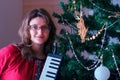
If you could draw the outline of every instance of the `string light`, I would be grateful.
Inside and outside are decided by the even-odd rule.
[[[114,16],[108,16],[108,18],[114,17],[115,18],[120,18],[120,12],[117,12],[109,11],[105,9],[101,8],[94,3],[93,4],[92,0],[89,1],[94,5],[92,6],[95,6],[99,9],[108,13],[115,14]],[[89,41],[94,40],[102,33],[105,28],[106,24],[103,24],[102,28],[95,34],[93,36],[85,38],[85,41]],[[73,0],[73,5],[74,9],[75,19],[79,21],[82,16],[82,3],[80,3],[80,15],[78,17],[76,7],[76,2],[77,1]],[[115,21],[115,22],[114,21],[112,25],[111,23],[111,26],[115,24],[117,22],[119,21]],[[108,26],[107,28],[109,28]],[[78,30],[79,30],[79,29],[78,28]]]
[[[74,14],[75,14],[75,19],[79,21],[81,17],[82,18],[82,2],[80,3],[80,15],[79,16],[77,15],[77,10],[76,10],[76,1],[75,0],[73,0],[73,6],[74,6]],[[85,41],[90,41],[90,40],[93,40],[96,39],[103,31],[105,26],[105,23],[102,27],[96,34],[90,37],[88,37],[84,39],[84,43]],[[79,31],[79,28],[78,28],[78,33],[81,32]],[[80,34],[77,35],[82,36]],[[81,41],[83,41],[82,39]],[[78,27],[78,26],[77,26]]]
[[[99,56],[98,54],[97,60],[91,65],[87,67],[82,64],[82,63],[78,58],[74,50],[74,48],[71,40],[67,31],[66,30],[66,34],[68,38],[71,48],[73,55],[74,53],[75,58],[79,64],[85,68],[87,70],[92,70],[96,68],[100,63],[104,63],[102,62],[103,58],[101,58],[102,57],[104,56],[100,54]],[[93,40],[97,38],[103,31],[104,30],[105,30],[104,35],[102,41],[101,50],[103,48],[104,40],[105,40],[106,30],[112,26],[119,21],[117,20],[110,25],[106,27],[106,24],[104,24],[100,30],[94,35],[85,39],[87,41]],[[101,8],[91,1],[90,1],[93,5],[94,6],[95,6],[99,9],[105,12],[110,13],[116,15],[114,16],[108,16],[108,18],[115,17],[115,18],[119,18],[120,16],[120,12],[117,12],[109,11],[105,9]],[[80,17],[77,15],[76,4],[75,0],[73,0],[73,2],[75,17],[78,21],[82,15],[81,12],[82,14],[81,7],[80,5]],[[113,52],[112,58],[113,57],[116,68],[116,69],[118,72],[120,78],[120,70],[119,70],[115,57]],[[66,20],[64,20],[68,25],[74,28],[74,26],[73,26]],[[100,59],[99,58],[100,56]]]
[[[67,31],[66,30],[66,34],[69,41],[72,52],[75,57],[75,58],[80,65],[84,68],[89,71],[89,70],[93,70],[94,69],[101,63],[103,63],[103,55],[99,55],[101,56],[100,59],[98,59],[100,58],[96,56],[97,58],[96,62],[95,60],[93,64],[87,67],[82,64],[82,63],[78,58],[74,50],[73,44],[71,40]],[[104,34],[102,41],[101,50],[103,47],[103,46],[105,38],[106,32],[106,28]],[[103,27],[103,29],[104,29],[104,28]]]
[[[94,35],[88,38],[86,38],[86,41],[88,41],[96,39],[103,31],[106,25],[106,22],[99,31]]]
[[[73,3],[74,13],[77,14],[76,6],[76,2],[77,1],[73,0]],[[76,14],[76,16],[77,16],[77,15]]]
[[[112,51],[112,57],[114,61],[116,68],[117,71],[120,78],[120,71],[117,64],[115,57],[113,50]]]
[[[74,48],[71,40],[67,31],[66,30],[66,34],[68,38],[71,48],[72,52],[75,57],[76,61],[77,59],[78,64],[79,64],[84,68],[89,71],[89,70],[93,70],[94,69],[98,66],[101,61],[101,60],[97,58],[97,60],[91,65],[87,67],[82,64],[82,63],[78,58],[74,50]]]
[[[93,4],[92,0],[89,0],[90,3],[94,6],[98,8],[98,9],[111,14],[115,14],[111,16],[108,16],[108,18],[120,18],[120,12],[115,12],[107,10],[98,6],[94,3]]]
[[[105,12],[112,14],[120,13],[120,12],[115,12],[107,10],[98,6],[94,3],[93,4],[92,0],[89,0],[90,3],[92,3],[92,5]]]
[[[94,35],[90,37],[87,37],[85,40],[87,41],[90,41],[96,39],[103,32],[104,29],[108,29],[108,28],[111,28],[113,25],[115,25],[119,20],[114,21],[113,23],[107,26],[106,26],[106,23],[103,24],[102,28]],[[72,24],[69,23],[67,20],[62,18],[66,24],[67,23],[67,25],[68,25],[76,30],[78,29],[74,27]],[[106,28],[105,28],[106,27]]]

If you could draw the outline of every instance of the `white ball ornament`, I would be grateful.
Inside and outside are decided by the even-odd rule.
[[[101,65],[95,69],[94,75],[97,80],[108,80],[110,76],[110,72],[108,68],[102,65]]]

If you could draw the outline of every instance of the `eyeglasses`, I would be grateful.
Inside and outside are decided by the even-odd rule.
[[[40,29],[43,31],[49,31],[50,30],[49,26],[45,26],[39,27],[36,25],[30,25],[30,29],[36,31]]]

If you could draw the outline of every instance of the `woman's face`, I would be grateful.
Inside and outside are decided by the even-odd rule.
[[[31,19],[31,20],[29,24],[30,28],[30,38],[32,42],[32,44],[43,45],[44,45],[44,44],[48,39],[50,31],[49,26],[47,24],[45,19],[40,17],[38,17]]]

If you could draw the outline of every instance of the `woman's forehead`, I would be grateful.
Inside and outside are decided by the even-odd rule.
[[[41,25],[47,25],[46,19],[41,17],[36,17],[32,19],[31,18],[29,25],[35,24],[38,25],[36,24]]]

